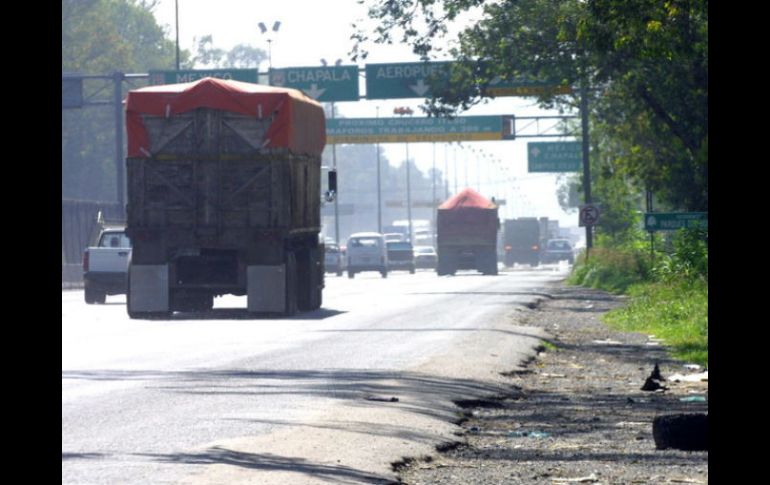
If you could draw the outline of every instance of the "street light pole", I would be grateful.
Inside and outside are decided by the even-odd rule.
[[[336,196],[334,202],[334,208],[335,230],[335,241],[338,246],[340,245],[339,228],[339,209],[338,204],[339,196]],[[333,164],[333,168],[336,172],[337,169],[336,150],[336,144],[332,145]],[[335,119],[335,109],[334,102],[331,102],[331,119]]]
[[[378,142],[376,145],[377,161],[377,211],[378,229],[378,233],[382,233],[382,213],[381,190],[381,172],[380,149],[380,145]],[[379,107],[376,106],[377,118],[379,118]]]
[[[180,69],[180,59],[179,36],[179,29],[178,6],[178,0],[175,0],[175,17],[176,51],[176,70],[179,71]]]
[[[407,194],[407,206],[408,228],[408,233],[409,241],[413,241],[413,229],[411,209],[411,197],[410,174],[410,167],[408,147],[408,142],[405,143],[406,151],[406,172]],[[413,115],[413,109],[406,107],[398,107],[394,109],[394,113],[402,116],[405,115]]]
[[[268,54],[269,72],[272,68],[272,60],[271,47],[272,39],[268,37],[267,41],[268,45]],[[280,21],[275,21],[272,27],[272,31],[276,33],[279,31],[281,23]],[[262,34],[265,34],[268,30],[264,23],[259,22],[258,26]]]

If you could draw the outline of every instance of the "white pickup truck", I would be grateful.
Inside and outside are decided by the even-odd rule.
[[[130,241],[123,228],[107,228],[101,231],[97,246],[85,248],[83,259],[83,277],[85,293],[85,302],[89,304],[106,302],[106,295],[125,294],[127,287],[127,273],[131,250]]]

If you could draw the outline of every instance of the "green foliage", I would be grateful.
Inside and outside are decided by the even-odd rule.
[[[642,252],[632,249],[625,249],[596,247],[590,250],[587,262],[585,251],[578,259],[572,274],[568,280],[570,284],[592,287],[615,293],[624,293],[630,286],[647,280],[651,272],[649,256],[645,257]]]
[[[631,287],[629,291],[631,300],[628,306],[606,313],[603,320],[614,327],[624,331],[644,332],[662,339],[675,358],[708,366],[708,283],[701,279],[691,280],[682,279],[663,283],[644,284]]]
[[[356,43],[352,54],[366,58],[366,43],[407,43],[425,60],[449,53],[457,62],[449,87],[434,86],[437,98],[429,100],[425,109],[433,115],[452,115],[481,101],[485,88],[496,78],[524,78],[577,87],[583,83],[590,87],[591,139],[596,141],[591,161],[609,169],[594,172],[593,185],[606,178],[619,178],[636,194],[651,189],[661,201],[676,209],[708,211],[708,13],[706,0],[675,0],[654,3],[647,0],[568,0],[557,2],[550,0],[370,0],[369,16],[379,22],[374,32],[359,31],[352,36]],[[480,13],[480,20],[461,30],[455,43],[445,40],[450,22],[460,23],[467,12]],[[578,104],[575,96],[542,95],[539,100],[543,107],[575,108]],[[614,220],[609,231],[615,233],[628,226],[628,221]],[[606,192],[614,205],[621,189],[617,186]],[[615,213],[619,215],[626,210],[620,206]],[[446,50],[445,45],[457,46]]]
[[[108,75],[114,72],[146,72],[151,69],[169,68],[174,65],[175,45],[165,37],[165,32],[157,24],[152,14],[153,2],[133,0],[62,0],[62,72],[95,75]],[[115,147],[115,116],[113,106],[105,105],[62,110],[62,196],[66,198],[109,201],[116,201],[116,162]],[[113,84],[111,80],[84,80],[84,98],[89,100],[112,101]]]
[[[579,258],[568,283],[593,287],[616,293],[627,293],[631,298],[628,306],[605,314],[605,321],[621,330],[643,332],[653,334],[663,339],[676,358],[707,365],[708,361],[708,255],[707,232],[699,230],[681,230],[670,239],[671,252],[657,250],[652,259],[649,243],[640,238],[628,241],[620,246],[610,246],[614,242],[609,238],[597,238],[597,245],[608,245],[592,249],[587,262],[584,255]],[[668,245],[659,234],[655,241],[655,247],[660,248]]]
[[[689,281],[699,280],[708,281],[708,251],[707,232],[695,229],[678,231],[673,240],[673,253],[662,253],[654,269],[656,279],[663,282],[671,282],[680,280]]]

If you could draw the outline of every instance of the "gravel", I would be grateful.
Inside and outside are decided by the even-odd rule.
[[[508,373],[511,391],[503,395],[455,403],[465,411],[457,443],[443,446],[434,456],[418,460],[408,460],[398,469],[401,482],[412,485],[455,484],[649,484],[708,484],[708,451],[657,450],[652,433],[652,423],[656,416],[683,413],[708,413],[708,379],[691,382],[661,381],[663,388],[652,392],[640,390],[657,363],[664,378],[677,374],[690,375],[703,372],[668,357],[660,341],[649,335],[613,331],[600,322],[601,314],[624,304],[624,298],[585,288],[559,287],[542,290],[548,294],[535,309],[522,311],[514,323],[542,327],[552,337],[534,360],[528,363],[523,371]]]

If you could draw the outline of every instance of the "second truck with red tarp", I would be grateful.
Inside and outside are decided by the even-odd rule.
[[[437,212],[437,246],[438,260],[437,271],[438,275],[453,275],[458,270],[476,270],[486,275],[498,275],[497,252],[497,233],[499,229],[498,209],[496,205],[471,188],[466,188],[439,206]]]
[[[127,146],[127,232],[133,244],[128,280],[127,309],[131,318],[169,315],[174,311],[206,311],[212,308],[214,296],[227,294],[246,295],[248,312],[292,315],[298,310],[319,309],[322,300],[324,248],[319,244],[321,191],[321,153],[325,144],[325,116],[320,104],[296,90],[208,78],[196,82],[148,87],[130,91],[126,100]]]

